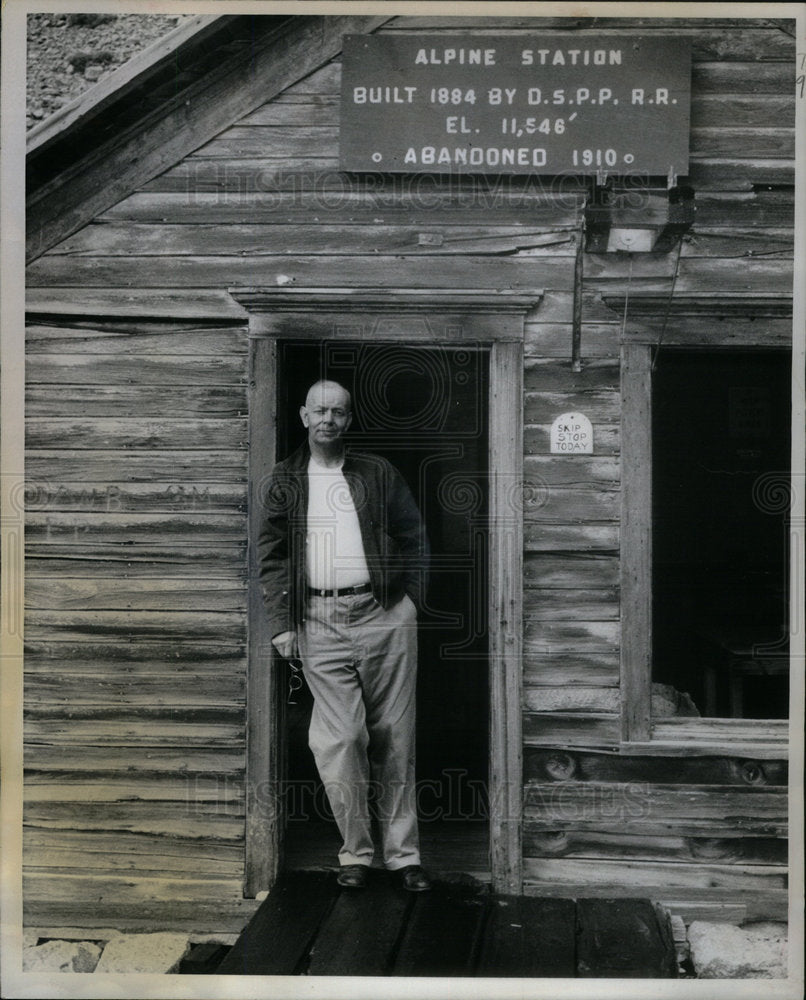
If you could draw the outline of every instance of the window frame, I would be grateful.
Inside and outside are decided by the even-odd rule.
[[[652,361],[658,346],[657,330],[649,331],[650,324],[641,324],[641,331],[623,336],[621,347],[621,454],[622,470],[620,568],[622,623],[621,648],[621,752],[637,754],[699,755],[722,754],[781,759],[788,756],[790,720],[722,719],[682,717],[678,719],[653,718],[651,708],[652,660]],[[665,346],[722,348],[784,346],[780,344],[740,344],[715,337],[706,344],[689,344],[673,335],[664,341]]]

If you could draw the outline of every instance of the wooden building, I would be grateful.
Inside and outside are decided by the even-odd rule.
[[[420,727],[425,864],[489,878],[498,891],[555,896],[642,895],[690,918],[785,918],[787,903],[787,478],[794,227],[794,22],[769,19],[274,17],[196,18],[29,134],[27,224],[25,750],[25,919],[31,927],[181,928],[196,932],[239,930],[282,866],[335,862],[334,837],[316,819],[320,800],[304,740],[304,705],[287,707],[285,666],[271,659],[251,549],[266,472],[295,440],[298,395],[322,370],[353,381],[361,441],[384,448],[416,485],[435,542],[434,611],[421,630]],[[604,35],[686,38],[692,49],[689,175],[600,202],[591,177],[345,172],[338,165],[342,36],[500,34],[575,35],[581,48]],[[677,197],[692,221],[666,251],[614,252],[595,240],[597,225],[645,227],[673,220]],[[552,423],[568,413],[591,420],[592,454],[552,452]]]

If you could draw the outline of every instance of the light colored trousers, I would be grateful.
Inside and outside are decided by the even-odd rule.
[[[343,841],[339,856],[339,864],[371,864],[373,856],[369,800],[370,784],[374,793],[373,806],[381,829],[384,864],[392,870],[420,862],[415,793],[415,709],[417,630],[415,605],[407,596],[386,611],[370,593],[340,597],[309,597],[307,604],[307,617],[298,639],[304,674],[314,699],[308,740]]]

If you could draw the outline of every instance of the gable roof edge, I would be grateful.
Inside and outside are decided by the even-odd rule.
[[[198,42],[221,30],[222,23],[234,20],[232,16],[199,15],[178,26],[124,63],[108,76],[72,100],[29,131],[26,138],[26,153],[30,155],[41,151],[60,139],[63,133],[79,125],[84,125],[110,104],[118,101],[133,89],[142,85],[171,59],[179,49]]]

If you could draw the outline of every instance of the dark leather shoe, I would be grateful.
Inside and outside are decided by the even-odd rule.
[[[400,881],[401,886],[406,890],[412,892],[421,892],[430,890],[432,886],[431,880],[425,871],[418,865],[410,865],[398,870],[397,875]]]
[[[355,889],[361,889],[366,887],[369,867],[364,865],[354,864],[352,865],[346,865],[341,867],[337,876],[337,882],[339,886]]]

